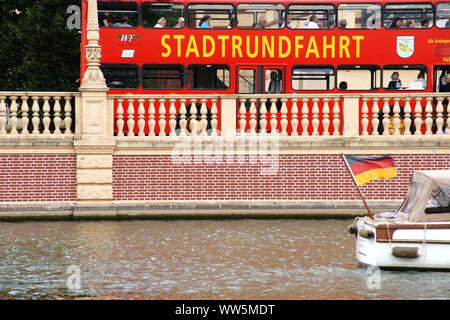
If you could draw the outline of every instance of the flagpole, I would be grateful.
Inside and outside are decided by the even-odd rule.
[[[367,204],[356,180],[345,158],[344,154],[341,154],[347,169],[349,173],[352,177],[354,183],[358,191],[365,206],[368,212],[371,219],[373,220],[374,218]]]

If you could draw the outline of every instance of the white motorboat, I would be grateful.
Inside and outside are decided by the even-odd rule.
[[[417,171],[412,178],[409,191],[401,207],[396,211],[377,214],[372,217],[357,217],[349,228],[349,232],[356,235],[356,259],[359,266],[374,266],[383,269],[431,269],[450,270],[450,170],[437,170],[435,171]]]

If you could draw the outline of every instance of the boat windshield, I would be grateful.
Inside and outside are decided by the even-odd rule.
[[[429,214],[436,213],[450,213],[450,186],[442,186],[442,185],[437,187],[432,190],[431,194],[426,206],[425,213]]]
[[[405,213],[409,214],[413,206],[416,202],[420,195],[423,186],[424,185],[420,182],[414,181],[411,186],[406,199],[399,211]]]

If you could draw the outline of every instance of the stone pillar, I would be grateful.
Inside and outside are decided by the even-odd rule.
[[[112,135],[113,114],[112,103],[108,104],[106,82],[100,69],[101,49],[99,42],[99,30],[97,14],[97,0],[88,0],[88,17],[87,36],[88,44],[86,50],[87,63],[88,67],[86,71],[80,88],[81,96],[81,117],[80,140],[75,141],[75,148],[77,155],[77,205],[74,211],[74,218],[116,218],[116,211],[113,205],[112,174],[113,156],[115,141]]]

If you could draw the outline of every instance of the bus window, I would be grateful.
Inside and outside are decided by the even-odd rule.
[[[292,86],[293,90],[330,90],[334,89],[335,83],[335,69],[331,66],[314,66],[306,65],[304,66],[294,66],[292,70]]]
[[[293,4],[288,6],[287,13],[287,24],[288,28],[293,29],[303,29],[310,28],[309,24],[311,17],[316,16],[318,21],[318,27],[321,29],[333,29],[335,26],[335,7],[330,4]]]
[[[422,65],[388,65],[383,68],[382,78],[383,76],[383,88],[387,90],[422,90],[426,89],[427,85],[427,70],[426,66]]]
[[[187,9],[187,23],[190,28],[228,28],[234,26],[234,9],[233,5],[229,4],[190,4]]]
[[[376,90],[380,88],[381,78],[381,71],[379,66],[375,65],[340,65],[337,70],[337,78],[338,88],[341,90]]]
[[[139,69],[137,65],[129,64],[102,64],[101,69],[103,73],[106,80],[107,86],[111,89],[138,89],[139,85]]]
[[[280,69],[266,69],[265,72],[265,93],[268,94],[279,94],[283,93],[283,77],[282,70]]]
[[[448,3],[440,3],[436,5],[436,26],[439,28],[450,28],[450,2],[446,2]]]
[[[187,67],[186,84],[189,89],[198,89],[221,90],[225,90],[229,88],[230,84],[230,70],[229,66],[223,65],[190,65]]]
[[[239,4],[237,7],[237,19],[239,28],[266,29],[277,29],[284,28],[285,24],[284,18],[285,10],[284,5],[280,4]]]
[[[141,23],[144,28],[180,28],[184,27],[184,5],[179,3],[155,3],[143,2],[141,9]]]
[[[121,27],[125,28],[136,27],[138,26],[138,4],[135,2],[116,2],[98,1],[99,23],[100,27]]]
[[[386,4],[384,8],[384,21],[383,21],[385,28],[389,28],[393,29],[398,28],[431,28],[433,24],[433,9],[432,4],[423,3],[421,4]]]
[[[182,89],[184,86],[184,65],[157,65],[145,64],[142,69],[142,87],[145,89]]]
[[[342,29],[344,28],[351,29],[379,29],[381,26],[381,5],[373,3],[371,4],[340,4],[338,7],[338,27]]]
[[[239,79],[238,83],[239,83],[238,93],[243,94],[255,94],[256,92],[256,70],[252,69],[240,69],[239,72]]]

